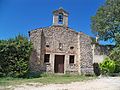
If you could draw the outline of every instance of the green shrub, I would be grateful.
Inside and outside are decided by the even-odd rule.
[[[32,49],[32,45],[28,39],[27,38],[20,35],[16,36],[18,37],[12,39],[6,40],[0,40],[0,76],[5,76],[20,77],[26,77],[24,76],[28,73],[29,69],[28,65],[30,54]]]
[[[115,63],[116,67],[115,65],[115,69],[114,73],[120,73],[120,61],[118,60],[116,60]]]
[[[107,59],[106,57],[102,63],[100,63],[100,66],[101,74],[105,75],[109,75],[113,73],[114,73],[115,69],[115,62],[109,58],[107,56]]]
[[[120,73],[120,45],[116,45],[116,46],[111,52],[109,56],[111,59],[115,61],[116,65],[116,67],[114,73]]]

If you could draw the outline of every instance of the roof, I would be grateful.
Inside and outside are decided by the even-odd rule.
[[[69,32],[69,31],[72,32],[76,33],[77,34],[84,35],[88,37],[90,37],[90,36],[82,32],[78,32],[73,29],[69,27],[66,27],[58,25],[53,25],[51,26],[38,28],[30,31],[29,30],[29,34],[34,32],[35,33],[40,30],[54,30],[52,29],[63,31],[61,30],[65,30]]]
[[[61,7],[57,10],[55,10],[54,9],[53,14],[58,13],[62,13],[63,12],[67,14],[70,14],[62,8]]]
[[[64,29],[76,32],[75,30],[69,27],[65,27],[60,25],[51,25],[53,26],[42,27],[32,30],[28,31],[31,32],[33,32],[39,30],[47,30],[51,28],[58,29],[62,30],[64,27]]]

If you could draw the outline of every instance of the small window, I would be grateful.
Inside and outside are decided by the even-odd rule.
[[[72,47],[71,45],[70,49],[74,49],[73,45]]]
[[[62,50],[63,48],[63,44],[61,43],[59,43],[59,49]]]
[[[70,55],[69,58],[69,63],[72,64],[74,63],[74,55]]]
[[[45,54],[44,57],[44,63],[48,63],[50,58],[50,54]]]
[[[46,45],[46,47],[49,47],[49,45]]]

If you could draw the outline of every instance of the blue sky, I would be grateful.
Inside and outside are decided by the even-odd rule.
[[[69,11],[69,27],[73,28],[77,31],[81,31],[91,36],[93,36],[93,33],[92,35],[90,25],[91,21],[91,16],[95,15],[95,14],[97,10],[105,1],[106,0],[0,0],[0,39],[6,39],[14,37],[20,33],[21,34],[28,36],[28,31],[32,30],[37,28],[44,27],[52,25],[52,11],[58,9],[59,7],[63,7],[68,13]]]

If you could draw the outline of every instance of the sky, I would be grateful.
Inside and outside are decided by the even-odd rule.
[[[5,39],[12,38],[18,35],[19,34],[25,35],[25,36],[29,37],[28,35],[28,31],[34,30],[34,29],[42,27],[51,26],[52,24],[53,16],[52,11],[59,9],[59,7],[61,7],[67,11],[68,13],[69,11],[69,27],[70,27],[74,29],[78,32],[82,31],[83,32],[91,36],[94,36],[91,31],[91,26],[90,28],[91,22],[91,16],[93,16],[95,15],[97,10],[100,6],[104,4],[105,0],[0,0],[0,39]]]

